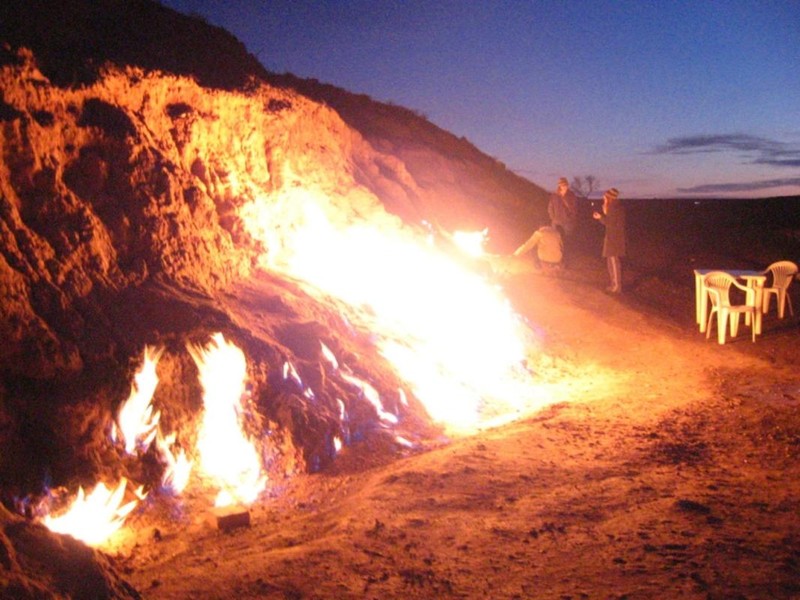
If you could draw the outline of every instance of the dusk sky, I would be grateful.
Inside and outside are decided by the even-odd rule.
[[[623,197],[759,197],[800,194],[800,0],[473,1],[305,0],[165,0],[161,3],[187,14],[197,14],[231,32],[271,71],[311,78],[415,110],[440,127],[470,140],[483,152],[504,162],[511,170],[550,190],[559,176],[596,175],[602,188],[616,186]]]

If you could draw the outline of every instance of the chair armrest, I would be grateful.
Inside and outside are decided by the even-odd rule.
[[[733,287],[734,286],[742,291],[747,292],[754,292],[754,288],[751,287],[740,283],[735,280],[731,282]]]
[[[745,293],[745,301],[746,305],[751,306],[755,306],[755,288],[745,285],[741,284],[737,281],[733,281],[732,284],[734,286]]]

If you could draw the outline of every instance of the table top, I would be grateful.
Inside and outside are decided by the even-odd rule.
[[[722,271],[738,278],[752,278],[756,279],[761,277],[766,278],[766,276],[764,272],[760,270],[731,269],[716,268],[718,269],[695,269],[694,272],[698,275],[705,275],[714,271]]]

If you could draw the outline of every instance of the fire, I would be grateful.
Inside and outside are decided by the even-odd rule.
[[[174,433],[164,438],[159,434],[156,439],[156,445],[160,456],[165,468],[162,478],[161,484],[164,489],[173,494],[179,494],[185,489],[188,484],[192,468],[192,461],[189,460],[183,448],[178,449],[177,456],[172,450],[176,440],[176,434]]]
[[[138,505],[136,499],[122,505],[128,480],[123,477],[113,490],[106,487],[105,483],[99,483],[87,496],[81,486],[68,509],[58,516],[45,515],[41,522],[53,532],[70,535],[92,546],[100,545],[107,540],[122,527],[128,514]]]
[[[112,431],[112,439],[123,442],[127,454],[133,454],[138,447],[142,451],[146,451],[157,434],[157,428],[160,417],[160,411],[153,412],[151,400],[158,383],[156,368],[163,351],[147,346],[144,351],[142,368],[136,373],[129,397],[120,407],[117,419]]]
[[[352,385],[361,392],[362,396],[366,399],[373,405],[380,420],[394,424],[398,423],[398,419],[396,415],[385,410],[383,404],[377,391],[374,387],[357,377],[343,371],[339,373],[343,379]]]
[[[242,400],[246,395],[247,368],[245,356],[237,346],[225,340],[221,333],[216,333],[206,347],[188,345],[188,349],[197,366],[204,395],[204,412],[198,436],[197,449],[200,461],[200,471],[220,489],[215,506],[225,506],[236,503],[247,504],[254,502],[265,487],[267,478],[263,472],[259,454],[254,445],[243,433],[241,419],[243,413]]]
[[[345,201],[317,189],[287,187],[276,197],[244,206],[242,217],[251,234],[266,245],[261,266],[287,274],[355,307],[370,307],[363,317],[377,340],[380,353],[391,362],[433,418],[455,430],[470,430],[494,419],[516,414],[523,408],[543,404],[543,398],[525,367],[526,351],[534,342],[531,330],[518,318],[500,289],[426,242],[424,231],[415,232],[376,207],[368,220],[343,214]]]
[[[452,236],[453,243],[469,256],[476,257],[481,257],[484,253],[484,248],[488,235],[488,228],[483,230],[474,232],[458,231],[454,232]]]

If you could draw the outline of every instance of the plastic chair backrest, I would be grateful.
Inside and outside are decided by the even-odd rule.
[[[704,286],[711,301],[711,311],[705,337],[710,337],[711,327],[711,318],[716,312],[717,320],[718,341],[721,345],[725,343],[727,324],[731,318],[731,336],[736,336],[738,329],[739,314],[744,313],[750,315],[751,333],[752,342],[755,342],[755,325],[751,319],[755,319],[754,290],[739,283],[733,275],[723,271],[712,271],[704,276]],[[745,304],[732,305],[730,297],[731,287],[735,287],[744,292],[746,299]]]
[[[721,271],[714,271],[705,275],[704,280],[704,285],[710,291],[709,296],[713,306],[721,305],[722,306],[730,306],[730,287],[733,285],[739,286],[734,277],[728,273]]]
[[[791,261],[778,261],[768,266],[764,273],[770,273],[772,277],[772,283],[766,287],[781,288],[788,288],[794,277],[794,275],[798,273],[798,265]]]

